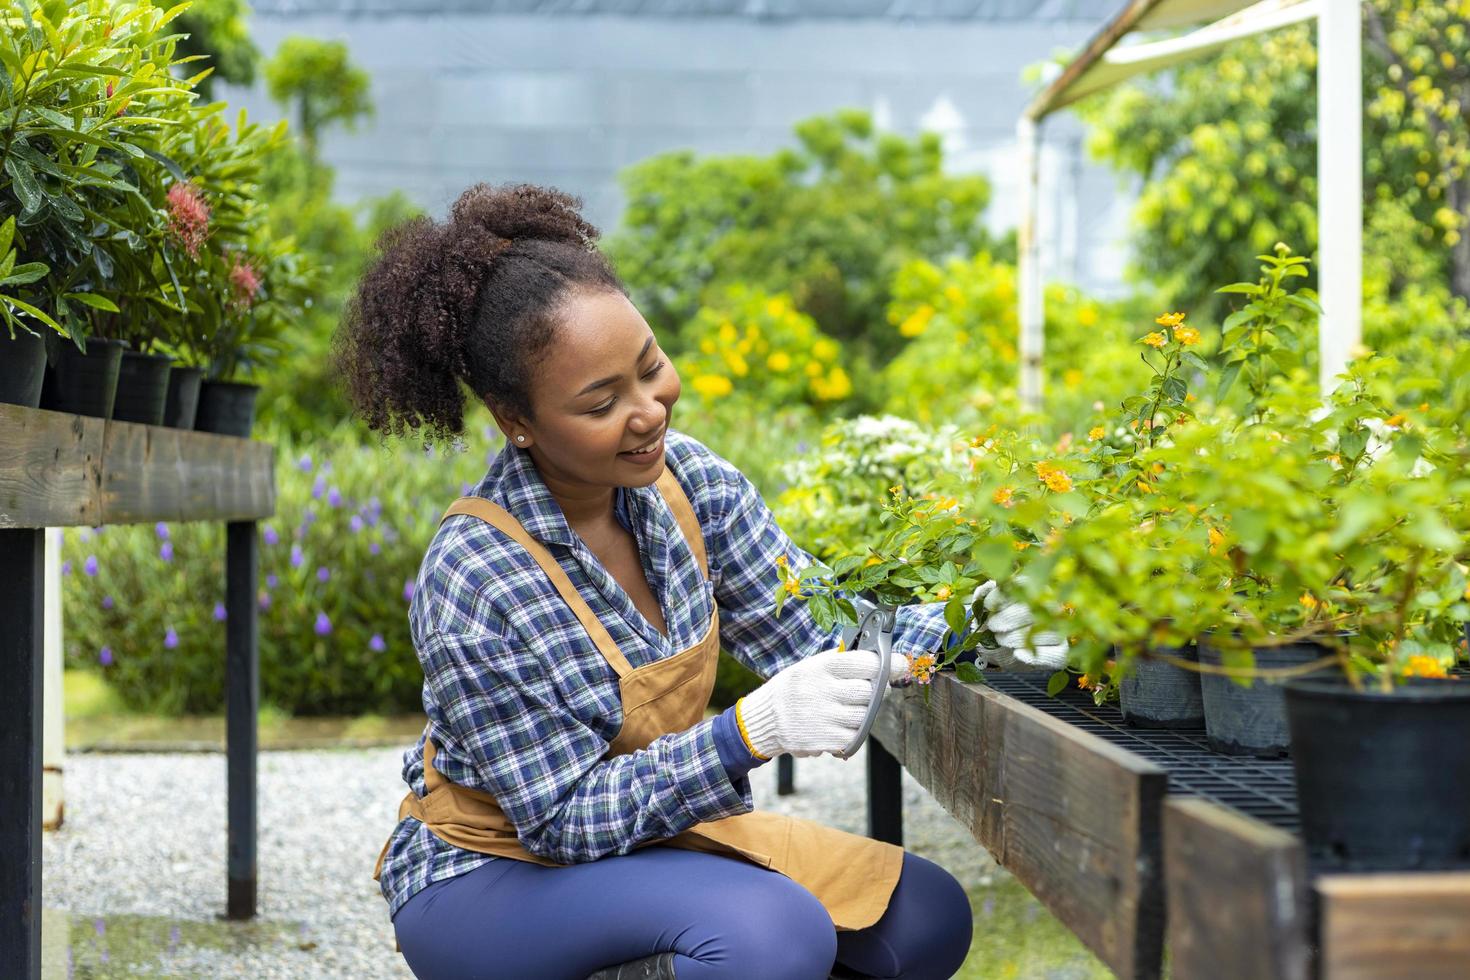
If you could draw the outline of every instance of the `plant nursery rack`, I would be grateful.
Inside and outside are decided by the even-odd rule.
[[[0,977],[40,978],[42,734],[43,564],[45,527],[212,520],[225,525],[225,635],[227,742],[227,918],[250,918],[256,910],[256,774],[258,678],[257,620],[258,556],[257,522],[275,513],[274,446],[248,439],[101,419],[0,403],[0,635],[0,856]]]
[[[935,676],[926,705],[922,688],[891,689],[874,726],[868,749],[869,835],[902,844],[901,766],[1121,978],[1159,978],[1167,944],[1170,976],[1186,980],[1308,980],[1470,978],[1470,872],[1343,874],[1310,867],[1300,838],[1292,762],[1219,755],[1209,750],[1203,730],[1150,730],[1128,726],[1114,705],[1094,706],[1090,694],[1071,688],[1054,698],[1045,693],[1046,677],[987,671],[987,683],[965,684],[948,672]]]

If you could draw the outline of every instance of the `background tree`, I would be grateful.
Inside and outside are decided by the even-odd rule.
[[[313,162],[319,161],[319,138],[324,129],[335,123],[343,124],[349,131],[355,129],[357,122],[373,113],[369,92],[371,76],[351,63],[346,44],[293,35],[283,41],[264,69],[270,97],[292,111],[307,154]]]
[[[1135,213],[1132,272],[1161,286],[1166,303],[1209,316],[1224,300],[1212,294],[1212,283],[1255,279],[1253,254],[1269,251],[1276,241],[1285,241],[1310,254],[1316,249],[1316,53],[1313,27],[1299,26],[1234,43],[1221,54],[1107,93],[1082,105],[1078,111],[1093,128],[1088,144],[1095,156],[1145,179]],[[1470,198],[1470,88],[1465,21],[1470,9],[1465,0],[1369,0],[1365,4],[1365,250],[1391,269],[1384,287],[1395,293],[1411,282],[1423,288],[1426,274],[1463,297],[1470,297],[1470,248],[1461,232]]]
[[[260,53],[250,38],[246,21],[250,9],[245,0],[192,0],[188,9],[179,16],[176,26],[180,32],[189,35],[178,43],[179,56],[204,55],[209,60],[204,63],[214,68],[214,73],[198,82],[194,87],[206,101],[212,97],[212,84],[217,80],[243,86],[251,85],[255,80]],[[163,9],[174,6],[174,0],[154,0],[154,5]]]
[[[698,158],[689,150],[666,153],[629,167],[621,176],[628,200],[622,230],[608,241],[608,249],[645,315],[661,330],[676,333],[725,286],[740,283],[768,293],[789,293],[800,311],[813,317],[823,332],[886,356],[901,343],[884,321],[893,274],[910,259],[969,256],[995,244],[980,220],[991,191],[985,177],[944,175],[940,137],[928,132],[914,139],[875,131],[869,113],[850,110],[806,120],[796,126],[797,146],[764,157],[739,155]]]

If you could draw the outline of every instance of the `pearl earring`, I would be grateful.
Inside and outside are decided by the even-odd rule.
[[[518,442],[524,442],[525,440],[525,436],[523,435],[518,435],[516,438]]]

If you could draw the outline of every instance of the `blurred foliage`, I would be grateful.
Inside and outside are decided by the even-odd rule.
[[[285,38],[264,68],[269,96],[292,111],[308,157],[314,162],[320,162],[319,144],[322,132],[336,123],[352,131],[359,121],[373,113],[369,91],[371,80],[367,73],[351,63],[345,43],[298,36]]]
[[[255,81],[260,52],[249,36],[247,21],[250,9],[246,0],[191,0],[189,7],[178,17],[177,28],[190,36],[180,39],[179,52],[189,56],[202,56],[215,70],[214,74],[200,81],[196,88],[206,100],[212,97],[212,82],[218,79],[235,85],[248,86]],[[175,5],[169,0],[153,0],[154,5],[165,10]]]
[[[796,128],[797,146],[766,156],[697,157],[687,150],[663,154],[625,169],[621,178],[628,201],[621,230],[607,241],[605,248],[633,292],[633,299],[656,330],[674,337],[725,286],[738,283],[769,294],[784,293],[827,334],[845,342],[864,340],[861,353],[881,362],[895,345],[881,327],[891,276],[902,263],[914,258],[940,259],[996,247],[980,220],[991,190],[985,177],[944,175],[940,138],[929,132],[913,140],[876,131],[867,112],[850,110],[801,122]]]
[[[303,446],[269,431],[258,435],[278,444],[276,515],[261,523],[259,617],[261,699],[296,714],[415,711],[420,703],[422,674],[408,634],[407,595],[445,506],[484,473],[490,455],[498,450],[498,434],[482,431],[486,451],[441,457],[405,446],[385,450],[345,424],[328,437]],[[67,530],[63,586],[67,615],[67,664],[100,669],[130,707],[167,713],[216,713],[224,702],[224,536],[218,524],[188,523]]]
[[[1317,164],[1314,27],[1302,25],[1234,42],[1219,55],[1183,65],[1168,74],[1120,87],[1078,106],[1090,126],[1089,147],[1096,156],[1145,180],[1135,213],[1133,273],[1160,285],[1165,305],[1191,310],[1200,320],[1217,318],[1224,303],[1211,293],[1214,284],[1253,277],[1251,254],[1269,250],[1276,241],[1316,242]],[[1387,296],[1440,283],[1462,298],[1470,298],[1470,241],[1462,231],[1470,211],[1470,42],[1465,25],[1470,9],[1464,0],[1369,0],[1364,5],[1365,196],[1368,254],[1388,262]]]

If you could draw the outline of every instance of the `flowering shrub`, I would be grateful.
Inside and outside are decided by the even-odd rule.
[[[412,448],[384,451],[343,425],[328,441],[307,446],[279,443],[277,515],[260,524],[259,636],[263,701],[296,713],[417,711],[423,677],[408,634],[407,603],[421,561],[444,509],[486,470],[487,456],[499,450],[498,434],[484,433],[484,449],[443,458]],[[100,669],[131,707],[167,713],[221,711],[224,674],[223,535],[217,525],[184,523],[68,530],[64,551],[68,665]]]
[[[852,382],[841,362],[841,348],[837,341],[821,333],[812,318],[795,309],[785,294],[770,295],[738,285],[727,290],[716,305],[703,308],[685,329],[681,340],[687,352],[677,361],[682,379],[697,397],[711,402],[738,390],[770,405],[797,403],[824,406],[842,402],[852,395]]]
[[[884,367],[879,376],[887,410],[929,424],[940,420],[960,425],[1019,424],[1021,420],[1016,393],[1019,377],[1016,267],[981,253],[969,260],[951,259],[942,266],[926,261],[907,262],[895,276],[887,320],[906,341],[904,349]],[[1125,394],[1120,367],[1133,359],[1126,325],[1117,304],[1105,304],[1055,284],[1046,290],[1046,425],[1058,433],[1090,416],[1094,402],[1114,403]]]

